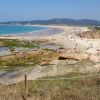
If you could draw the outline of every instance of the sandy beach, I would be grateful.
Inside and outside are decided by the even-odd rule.
[[[64,49],[69,48],[74,49],[75,47],[78,51],[79,52],[83,53],[81,54],[88,57],[92,60],[96,62],[100,62],[100,56],[99,58],[100,52],[100,39],[93,39],[81,38],[78,36],[76,35],[79,34],[80,34],[84,32],[88,31],[90,30],[86,27],[82,27],[68,26],[49,26],[52,27],[56,27],[64,30],[62,33],[58,34],[57,34],[50,36],[39,37],[39,39],[46,39],[52,41],[54,43],[62,45]]]
[[[45,25],[38,25],[36,26],[48,27],[48,30],[41,31],[33,33],[26,33],[20,36],[0,36],[0,39],[18,39],[22,40],[26,39],[27,40],[31,40],[35,39],[38,40],[44,40],[42,39],[48,40],[52,43],[56,43],[57,44],[62,45],[62,47],[66,49],[71,48],[69,49],[74,49],[76,48],[78,52],[80,52],[84,55],[88,57],[88,55],[90,59],[96,62],[100,62],[100,56],[99,58],[100,48],[100,39],[93,39],[81,38],[76,34],[80,34],[84,32],[85,32],[90,30],[86,27],[70,26],[61,26]]]

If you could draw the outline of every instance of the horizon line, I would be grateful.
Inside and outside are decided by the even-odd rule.
[[[3,23],[10,22],[16,22],[20,21],[18,22],[31,21],[45,21],[57,19],[63,19],[76,20],[76,21],[81,20],[89,20],[100,21],[100,20],[96,19],[88,18],[81,18],[77,19],[73,18],[50,18],[48,19],[40,19],[28,20],[14,20],[4,21],[0,21],[0,23],[1,23],[5,22]]]

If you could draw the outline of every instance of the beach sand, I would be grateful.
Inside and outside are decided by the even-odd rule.
[[[48,27],[49,31],[47,30],[42,31],[42,33],[40,30],[40,34],[38,31],[39,36],[37,35],[34,36],[34,33],[29,33],[31,34],[26,33],[25,35],[19,36],[0,36],[0,39],[16,39],[25,40],[23,39],[30,40],[34,40],[32,39],[40,40],[44,40],[42,39],[50,41],[52,43],[53,43],[57,44],[62,45],[63,48],[68,49],[68,48],[71,49],[77,49],[77,51],[82,53],[82,54],[87,56],[88,57],[92,60],[96,62],[100,62],[100,56],[99,58],[100,50],[99,52],[100,48],[100,39],[93,39],[81,38],[76,34],[79,34],[90,30],[86,27],[70,26],[59,26],[55,25],[57,26],[51,25],[38,25],[44,27]]]

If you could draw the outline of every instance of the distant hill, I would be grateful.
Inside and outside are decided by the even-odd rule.
[[[45,25],[52,24],[60,24],[73,25],[93,25],[98,26],[98,21],[97,20],[83,19],[78,20],[65,18],[54,18],[56,19],[45,20],[41,20],[27,21],[13,21],[5,22],[1,22],[0,24],[23,24],[21,25],[29,24],[33,24],[31,25],[36,24],[47,24]],[[100,24],[100,21],[99,22]]]

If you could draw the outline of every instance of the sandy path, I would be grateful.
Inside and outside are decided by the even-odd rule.
[[[3,74],[3,71],[1,75],[0,73],[0,84],[3,85],[7,85],[16,83],[24,80],[24,75],[27,74],[28,76],[28,80],[33,80],[39,77],[40,77],[39,74],[43,69],[43,67],[39,66],[35,66],[35,68],[31,69],[33,68],[29,69],[20,69],[16,71],[12,72],[4,72]]]

